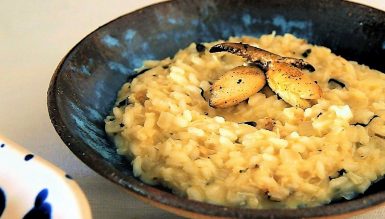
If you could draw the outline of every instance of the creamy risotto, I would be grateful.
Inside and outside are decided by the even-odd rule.
[[[209,53],[208,48],[222,41],[197,45],[193,43],[170,58],[159,61],[146,61],[141,74],[122,87],[111,115],[106,118],[106,131],[113,138],[119,154],[128,156],[132,161],[134,174],[147,184],[162,184],[178,195],[194,200],[221,205],[255,208],[292,208],[321,205],[340,198],[352,199],[356,194],[362,193],[385,173],[385,74],[335,55],[328,48],[311,45],[304,40],[289,34],[278,36],[272,34],[254,38],[250,37],[230,38],[229,42],[242,42],[259,47],[283,56],[302,58],[313,65],[317,71],[312,73],[306,72],[322,88],[323,96],[312,107],[305,109],[289,106],[266,86],[260,91],[238,105],[224,109],[216,109],[209,106],[210,86],[217,78],[229,70],[246,62],[243,58],[229,53]]]

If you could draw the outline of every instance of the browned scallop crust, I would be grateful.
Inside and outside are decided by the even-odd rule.
[[[285,63],[274,62],[276,63],[272,63],[270,69],[266,72],[267,78],[268,83],[272,90],[278,94],[282,99],[291,105],[297,107],[306,108],[311,106],[310,100],[319,99],[322,95],[322,91],[318,84],[314,81],[307,75],[292,65]]]
[[[265,76],[261,69],[251,66],[239,66],[227,72],[223,75],[213,84],[211,89],[212,95],[209,101],[210,106],[218,108],[224,108],[228,107],[233,106],[245,100],[249,97],[257,92],[262,89],[265,84]]]

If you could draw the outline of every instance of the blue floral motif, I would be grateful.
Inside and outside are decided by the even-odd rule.
[[[45,188],[39,192],[35,200],[34,207],[22,218],[25,219],[38,219],[36,218],[43,219],[50,219],[51,217],[51,205],[47,202],[45,202],[45,200],[48,196],[48,189]]]
[[[70,175],[66,174],[65,173],[65,177],[72,180],[73,179]]]
[[[0,187],[0,218],[6,206],[6,197],[4,192]]]
[[[35,156],[33,154],[27,154],[24,159],[26,161],[32,160],[31,159]]]

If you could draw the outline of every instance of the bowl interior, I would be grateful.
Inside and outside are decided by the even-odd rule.
[[[225,39],[231,36],[251,35],[256,37],[274,31],[278,34],[290,33],[307,40],[311,43],[331,48],[333,52],[350,60],[354,60],[385,72],[385,64],[382,60],[385,54],[385,12],[349,2],[324,0],[318,1],[296,0],[292,1],[270,0],[253,1],[249,0],[215,0],[203,1],[195,0],[193,1],[171,1],[151,6],[123,16],[101,27],[86,37],[72,49],[59,65],[52,79],[48,93],[48,106],[51,119],[56,130],[63,140],[73,152],[89,166],[102,175],[140,195],[157,202],[190,211],[218,216],[244,216],[257,214],[261,217],[272,215],[279,217],[292,217],[315,216],[337,214],[359,209],[385,201],[384,181],[380,181],[374,185],[363,195],[351,201],[345,201],[315,208],[310,211],[306,209],[290,210],[242,210],[200,203],[179,198],[162,189],[145,185],[133,177],[130,162],[117,154],[114,146],[108,139],[104,130],[104,118],[110,113],[118,91],[123,84],[135,75],[134,69],[141,66],[144,59],[162,59],[169,56],[193,42],[201,42]]]

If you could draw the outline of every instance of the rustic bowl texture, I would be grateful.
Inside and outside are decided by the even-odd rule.
[[[192,43],[226,39],[230,36],[252,35],[256,37],[276,31],[277,34],[291,33],[307,40],[311,43],[331,48],[333,52],[346,58],[385,72],[385,12],[361,5],[337,0],[321,0],[317,1],[299,0],[261,0],[257,1],[245,0],[182,0],[161,3],[144,8],[118,18],[94,31],[77,44],[64,58],[54,73],[48,92],[48,107],[51,120],[57,132],[68,147],[85,163],[101,175],[118,184],[137,196],[163,208],[185,216],[226,217],[248,218],[252,217],[265,218],[291,218],[342,215],[378,205],[385,201],[385,181],[381,180],[373,185],[363,194],[350,201],[338,201],[325,206],[311,208],[266,210],[245,209],[212,205],[189,200],[174,195],[164,188],[154,187],[144,184],[132,175],[132,169],[129,161],[118,155],[113,144],[106,135],[103,120],[111,111],[118,91],[123,84],[135,76],[134,69],[141,66],[144,59],[163,59]]]

